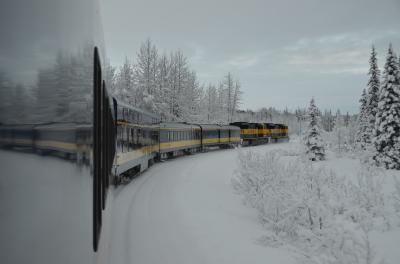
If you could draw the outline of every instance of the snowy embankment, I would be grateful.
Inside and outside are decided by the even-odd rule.
[[[232,150],[224,150],[187,156],[157,164],[126,186],[120,187],[115,191],[115,201],[113,212],[110,263],[232,263],[292,263],[320,261],[318,257],[307,255],[318,249],[301,247],[287,239],[275,236],[262,219],[258,210],[243,204],[243,196],[237,194],[232,185],[232,179],[238,176],[240,171],[239,157],[248,151],[265,156],[265,153],[279,153],[285,163],[297,159],[298,152],[297,141],[275,144]],[[384,198],[384,210],[376,209],[379,217],[384,211],[387,221],[376,216],[372,230],[368,232],[371,252],[375,252],[375,260],[385,259],[385,263],[398,263],[400,254],[397,248],[400,242],[399,218],[395,215],[391,195],[394,191],[392,176],[400,178],[400,172],[389,171],[385,173],[382,191]],[[345,179],[357,180],[356,173],[361,165],[357,159],[345,158],[338,158],[329,153],[327,160],[317,163],[328,171]],[[339,220],[343,223],[344,228],[348,228],[350,221],[339,214],[333,219],[324,220],[322,225],[329,224],[330,230],[341,228]],[[350,234],[355,233],[362,243],[362,234],[355,224],[350,224]],[[339,198],[328,203],[339,207]],[[319,212],[325,216],[326,208],[318,208]],[[340,252],[340,242],[333,251]],[[364,249],[364,244],[357,248]],[[322,245],[315,242],[314,246]],[[366,263],[360,259],[360,263]],[[330,234],[329,238],[335,237]]]
[[[397,263],[400,256],[397,249],[400,240],[399,217],[400,185],[396,188],[396,179],[400,180],[400,172],[384,170],[369,166],[354,158],[340,158],[333,153],[328,153],[326,161],[311,162],[303,156],[304,151],[298,143],[294,141],[278,152],[268,151],[261,155],[250,150],[241,152],[239,156],[239,170],[233,181],[233,185],[246,204],[257,211],[259,219],[265,230],[261,240],[265,245],[296,251],[299,255],[298,262],[305,263],[372,263]]]

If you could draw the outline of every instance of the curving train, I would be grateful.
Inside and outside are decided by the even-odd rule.
[[[89,164],[94,159],[93,169],[99,173],[103,170],[111,174],[115,183],[121,183],[123,177],[131,177],[145,170],[156,161],[182,155],[204,151],[212,147],[227,148],[239,146],[250,146],[288,140],[288,127],[282,124],[264,123],[234,122],[229,125],[207,124],[199,124],[179,122],[161,122],[158,116],[147,112],[119,101],[115,98],[109,98],[104,86],[94,92],[95,101],[94,122],[93,127],[85,124],[73,123],[54,123],[30,125],[0,125],[0,146],[4,148],[10,148],[34,152],[44,155],[56,156],[70,160],[76,161],[80,164]],[[107,161],[105,166],[102,161]]]

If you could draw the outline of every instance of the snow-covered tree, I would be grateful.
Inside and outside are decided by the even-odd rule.
[[[305,144],[307,149],[306,152],[309,157],[311,161],[324,160],[325,158],[325,153],[324,144],[321,135],[319,122],[320,122],[319,110],[315,104],[314,98],[312,98],[307,112],[308,118],[308,129],[305,135]]]
[[[368,100],[366,91],[364,88],[360,100],[360,111],[358,116],[357,125],[356,141],[358,146],[362,149],[365,149],[367,140],[366,137],[366,131],[369,125],[369,122],[367,118],[366,108],[367,100]]]
[[[207,122],[225,124],[234,120],[241,100],[241,86],[239,82],[232,74],[228,73],[218,87],[211,84],[213,88],[205,91],[204,86],[199,83],[196,72],[191,69],[188,59],[180,50],[173,52],[168,56],[164,54],[160,56],[156,47],[148,38],[141,46],[140,50],[137,54],[134,65],[127,57],[123,65],[118,70],[106,64],[106,72],[105,77],[110,85],[110,89],[113,95],[129,104],[142,108],[159,115],[165,121]]]
[[[104,79],[106,82],[108,90],[112,94],[114,94],[116,91],[116,87],[117,71],[116,67],[112,66],[109,61],[106,61],[104,67],[105,71],[104,72]]]
[[[187,122],[197,122],[201,119],[200,115],[200,111],[199,107],[202,94],[201,88],[197,80],[196,74],[193,70],[186,78],[185,83],[186,83],[184,88],[182,91],[181,102],[181,106],[182,112],[181,120]]]
[[[322,126],[325,131],[330,132],[333,130],[334,124],[334,117],[331,110],[325,110],[323,115],[321,116],[321,120]]]
[[[133,67],[131,63],[127,57],[126,57],[123,65],[120,67],[119,72],[116,77],[116,87],[115,94],[114,94],[117,98],[135,106],[138,106],[139,102],[139,98],[136,95],[136,91],[134,85],[134,74]]]
[[[363,139],[365,144],[371,144],[371,140],[375,126],[375,120],[378,106],[380,83],[380,72],[378,66],[377,59],[377,55],[374,46],[372,48],[369,64],[370,64],[369,76],[370,76],[368,83],[368,88],[367,92],[364,117],[366,122],[368,123],[365,128]]]
[[[335,117],[335,123],[333,131],[334,139],[334,144],[340,154],[343,150],[347,150],[347,140],[346,135],[347,137],[344,115],[343,117],[340,111],[341,110],[337,110]]]
[[[171,96],[170,84],[169,80],[170,74],[170,62],[166,54],[163,54],[159,59],[158,63],[158,67],[157,84],[155,95],[155,103],[157,107],[158,113],[161,116],[162,120],[171,120],[171,114],[169,111],[169,104]]]
[[[207,123],[211,123],[214,122],[218,108],[217,101],[217,90],[215,86],[209,83],[208,87],[205,92],[203,99],[203,108],[205,112],[204,113],[204,119]]]
[[[140,106],[141,107],[149,111],[157,113],[159,112],[158,107],[156,103],[156,97],[160,97],[155,93],[158,91],[157,86],[158,62],[158,53],[157,49],[150,39],[147,39],[141,46],[139,51],[137,55],[136,63],[134,67],[135,72],[136,86],[138,96],[142,99]]]
[[[391,44],[389,48],[383,74],[383,81],[381,89],[379,93],[379,99],[376,117],[374,139],[374,143],[376,151],[373,158],[378,166],[383,166],[389,169],[396,169],[400,170],[400,71],[397,57],[393,51]]]
[[[357,180],[350,179],[345,175],[338,175],[331,170],[316,166],[301,157],[291,162],[287,162],[279,152],[256,153],[250,150],[246,152],[240,151],[238,157],[238,169],[232,183],[235,190],[242,195],[244,203],[257,210],[259,219],[269,233],[259,241],[271,246],[284,245],[290,245],[306,253],[307,258],[303,263],[372,263],[381,263],[374,260],[373,249],[368,237],[369,232],[374,229],[374,219],[385,220],[385,206],[382,185],[383,176],[378,169],[369,167],[361,168],[357,173]],[[360,237],[360,233],[367,237]],[[360,231],[355,232],[354,227]]]
[[[344,126],[347,127],[349,126],[350,122],[350,116],[348,111],[344,117]]]
[[[238,109],[241,102],[241,99],[242,91],[240,90],[241,86],[240,82],[238,80],[235,82],[234,95],[233,93],[231,112],[230,117],[231,115],[231,123],[234,119],[235,115],[237,109]]]

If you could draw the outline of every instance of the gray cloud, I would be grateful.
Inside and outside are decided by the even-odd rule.
[[[255,109],[265,106],[286,107],[293,108],[306,105],[311,96],[315,96],[321,108],[340,108],[344,111],[356,112],[358,108],[358,98],[367,81],[368,59],[371,44],[375,44],[378,51],[380,65],[383,65],[388,43],[392,42],[396,50],[400,52],[400,35],[398,30],[400,23],[400,0],[339,0],[335,1],[313,0],[252,0],[246,1],[224,0],[205,0],[201,1],[179,0],[162,1],[102,0],[105,34],[108,53],[112,63],[116,65],[122,63],[125,55],[134,58],[142,41],[150,37],[157,46],[164,50],[173,50],[179,48],[189,57],[189,61],[198,74],[201,83],[217,83],[229,70],[240,79],[245,93],[242,107]]]

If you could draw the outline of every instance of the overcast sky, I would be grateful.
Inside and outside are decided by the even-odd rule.
[[[101,0],[107,53],[113,66],[120,66],[125,56],[134,60],[141,43],[149,37],[160,50],[170,51],[180,48],[189,59],[191,66],[197,73],[201,83],[218,83],[228,71],[240,80],[244,94],[241,108],[257,110],[263,106],[294,109],[298,107],[305,107],[313,95],[320,109],[339,109],[353,113],[358,112],[358,99],[367,82],[368,63],[370,48],[373,43],[378,51],[379,64],[382,68],[389,42],[392,42],[396,52],[400,54],[400,0],[238,0],[140,0]]]

